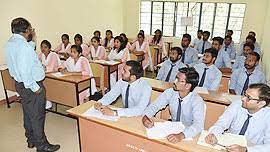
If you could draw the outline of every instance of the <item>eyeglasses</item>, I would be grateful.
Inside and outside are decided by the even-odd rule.
[[[253,98],[247,94],[245,93],[244,92],[243,97],[246,97],[248,100],[249,102],[251,100],[260,101],[260,99],[257,99]]]

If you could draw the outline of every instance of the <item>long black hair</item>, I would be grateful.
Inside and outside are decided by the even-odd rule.
[[[155,33],[160,32],[160,37],[157,37],[155,34],[153,38],[153,43],[157,42],[157,45],[159,43],[162,37],[162,31],[158,29],[153,33],[157,34]]]
[[[107,47],[108,41],[108,39],[105,35],[105,40],[104,47]],[[106,33],[110,33],[112,36],[113,39],[113,34],[111,30],[106,30]]]
[[[121,44],[119,49],[118,52],[119,52],[124,49],[125,49],[126,46],[125,45],[123,40],[121,36],[117,36],[114,38],[114,42],[115,40],[119,40]],[[114,49],[115,49],[115,48],[114,47]]]
[[[122,38],[124,42],[125,48],[128,42],[128,39],[125,33],[121,33],[120,36],[123,37],[124,37],[124,39]]]

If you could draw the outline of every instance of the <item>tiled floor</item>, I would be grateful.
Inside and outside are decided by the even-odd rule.
[[[22,109],[20,103],[13,103],[9,109],[6,106],[6,104],[1,104],[0,107],[0,152],[35,152],[37,149],[27,149],[26,139],[24,135],[23,120]],[[61,145],[59,152],[79,152],[79,144],[77,130],[77,123],[75,119],[65,117],[51,113],[47,113],[46,118],[45,132],[49,141],[52,143],[56,143]]]

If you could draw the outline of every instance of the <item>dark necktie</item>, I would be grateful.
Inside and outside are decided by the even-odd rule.
[[[204,83],[206,75],[206,70],[207,72],[208,68],[204,68],[204,70],[201,80],[199,84],[199,87],[202,87]]]
[[[179,98],[178,101],[179,99],[178,109],[177,110],[177,114],[176,121],[180,121],[181,113],[181,103],[183,100]]]
[[[183,64],[185,61],[185,54],[186,48],[183,49],[182,60],[181,60]]]
[[[248,88],[249,82],[249,78],[252,73],[250,73],[250,74],[246,72],[247,76],[247,77],[242,90],[241,95],[243,95]]]
[[[128,103],[129,91],[130,85],[129,83],[126,90],[125,99],[125,108],[128,108]]]
[[[202,52],[201,50],[202,54],[204,54],[205,44],[206,41],[203,41]]]
[[[248,127],[249,123],[249,121],[252,116],[248,114],[248,116],[243,125],[239,134],[240,135],[244,135]]]
[[[228,46],[225,46],[225,51],[227,51]]]
[[[165,80],[166,82],[170,82],[169,81],[173,67],[175,66],[175,64],[171,64],[171,67],[169,71]]]

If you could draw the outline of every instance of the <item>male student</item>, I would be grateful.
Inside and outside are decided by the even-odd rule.
[[[226,34],[224,35],[227,36],[231,36],[231,38],[233,34],[233,30],[227,30]]]
[[[193,48],[196,48],[199,42],[202,41],[203,33],[203,31],[202,30],[198,30],[197,33],[197,37],[194,39],[193,40],[191,45],[189,45]]]
[[[270,148],[270,108],[268,107],[270,100],[270,87],[262,83],[254,84],[249,86],[241,100],[235,101],[229,106],[223,114],[214,125],[209,130],[210,134],[205,138],[206,143],[214,145],[218,143],[217,136],[221,135],[225,130],[233,134],[244,135],[248,142],[248,147],[243,147],[236,144],[226,147],[227,151],[232,152],[269,152]]]
[[[232,37],[228,35],[226,36],[225,37],[224,42],[222,46],[222,49],[229,54],[229,56],[231,60],[234,59],[235,59],[236,55],[236,51],[234,45],[232,41]]]
[[[157,79],[160,80],[168,82],[173,82],[175,79],[179,68],[186,67],[186,65],[182,63],[180,59],[182,55],[182,51],[181,48],[177,47],[172,47],[169,53],[169,59],[165,60],[162,65],[157,75]]]
[[[206,49],[203,58],[202,63],[200,63],[194,66],[194,67],[199,74],[200,77],[198,86],[207,88],[209,90],[218,90],[221,81],[222,75],[221,71],[216,67],[214,63],[217,57],[218,52],[217,50],[213,48],[208,48],[210,49]]]
[[[209,48],[211,48],[211,44],[208,40],[210,35],[210,32],[209,31],[205,31],[204,30],[203,35],[202,41],[199,42],[196,48],[200,54],[204,54],[204,51]]]
[[[176,80],[174,83],[174,87],[166,90],[156,99],[156,101],[149,105],[144,112],[144,116],[142,120],[144,127],[150,128],[154,126],[154,122],[151,118],[161,109],[169,105],[172,121],[179,121],[183,123],[186,127],[183,132],[179,132],[178,134],[172,134],[167,137],[168,141],[175,143],[180,141],[185,138],[190,138],[194,137],[202,131],[204,127],[205,111],[205,105],[203,100],[196,92],[192,92],[197,85],[199,80],[199,75],[193,67],[188,68],[183,68],[179,69]]]
[[[141,78],[143,75],[143,68],[140,63],[136,61],[130,60],[131,61],[127,61],[125,66],[123,70],[122,79],[116,82],[115,86],[106,94],[104,96],[102,99],[98,100],[94,107],[99,110],[105,115],[118,116],[124,116],[128,117],[137,116],[141,115],[149,103],[150,101],[151,93],[152,89],[150,85],[149,85],[147,81]],[[118,110],[114,110],[108,107],[111,103],[115,101],[120,95],[122,96],[122,100],[123,102],[124,108],[119,108]]]
[[[266,81],[264,74],[260,68],[258,68],[258,64],[260,59],[260,55],[256,52],[253,52],[249,53],[245,61],[245,63],[244,68],[241,68],[237,69],[232,73],[231,78],[229,89],[229,92],[232,94],[243,95],[250,84],[259,83],[265,83]]]
[[[214,37],[212,40],[212,47],[216,49],[217,51],[218,49],[218,54],[217,58],[215,62],[216,67],[221,68],[231,68],[231,61],[228,53],[223,49],[222,50],[223,38],[219,37]]]
[[[181,43],[182,54],[181,57],[181,62],[187,65],[192,66],[196,64],[197,64],[198,60],[198,51],[195,49],[189,46],[191,41],[191,35],[187,34],[183,34],[182,40]]]
[[[261,54],[261,50],[259,45],[260,44],[256,43],[256,39],[253,35],[249,35],[246,37],[246,41],[243,41],[240,45],[239,55],[242,55],[243,53],[243,47],[245,43],[250,43],[254,44],[254,51],[260,54]]]
[[[243,54],[241,55],[236,57],[235,62],[232,66],[232,69],[233,71],[240,68],[243,68],[244,66],[245,61],[248,54],[254,51],[254,44],[252,43],[245,43],[243,47],[244,48],[243,50]]]

